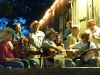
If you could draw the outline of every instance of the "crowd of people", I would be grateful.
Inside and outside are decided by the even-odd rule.
[[[94,20],[92,19],[88,21],[87,26],[90,28],[86,30],[86,32],[80,34],[80,29],[79,25],[71,25],[71,22],[67,22],[66,27],[67,25],[67,29],[64,31],[64,35],[62,36],[52,28],[48,28],[45,32],[39,30],[40,24],[37,20],[36,20],[30,24],[30,29],[32,29],[32,31],[28,33],[28,34],[27,38],[24,34],[21,33],[21,27],[19,23],[14,24],[13,27],[14,28],[5,27],[4,29],[0,30],[0,65],[4,66],[5,68],[9,67],[14,68],[32,68],[49,67],[54,67],[56,66],[55,65],[59,65],[55,67],[62,67],[61,65],[63,64],[63,67],[80,67],[86,66],[93,67],[97,67],[99,62],[97,57],[99,57],[100,35],[100,28],[96,26],[96,24]],[[56,57],[57,63],[58,64],[55,64],[55,57]],[[63,59],[63,61],[60,61],[60,59]],[[57,57],[55,56],[59,56]]]

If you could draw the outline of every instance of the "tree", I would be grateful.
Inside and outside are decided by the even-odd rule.
[[[0,18],[5,18],[8,23],[6,26],[11,27],[12,27],[13,23],[14,25],[15,20],[18,20],[16,21],[22,24],[22,26],[26,26],[24,27],[29,28],[29,24],[36,19],[39,20],[41,19],[45,11],[53,4],[54,0],[2,0],[0,4]],[[27,22],[26,23],[22,23],[23,22],[19,20],[22,19],[23,19]]]

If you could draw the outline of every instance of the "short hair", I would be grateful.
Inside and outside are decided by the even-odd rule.
[[[90,19],[90,20],[87,21],[89,22],[95,22],[95,20],[94,19]]]
[[[94,19],[90,19],[89,21],[88,19],[88,24],[90,22],[95,24],[95,20]]]
[[[81,38],[81,40],[84,36],[85,35],[89,35],[89,34],[85,32],[86,33],[82,33]]]
[[[16,30],[16,27],[20,27],[21,25],[19,23],[15,23],[14,25],[13,23],[13,29]]]
[[[81,29],[79,27],[79,25],[73,25],[72,30],[72,32],[77,29]]]

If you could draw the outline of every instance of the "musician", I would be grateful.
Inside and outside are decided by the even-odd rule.
[[[45,59],[45,61],[46,61],[44,65],[46,66],[44,67],[54,67],[54,58],[56,55],[56,53],[58,53],[62,50],[59,50],[59,49],[54,41],[56,38],[56,36],[57,32],[52,28],[48,28],[45,33],[46,35],[45,39],[44,40],[42,45],[44,49],[43,48],[44,52],[43,50],[44,56],[48,56],[46,57],[50,56],[50,57]],[[68,61],[72,61],[68,59],[69,60],[65,59]],[[68,64],[70,64],[69,62]],[[72,64],[71,63],[71,65],[72,65]],[[71,66],[70,65],[70,67],[71,67]]]
[[[24,59],[23,60],[18,58],[14,58],[13,52],[12,45],[10,41],[12,40],[12,36],[14,32],[14,30],[10,28],[7,27],[2,30],[0,30],[0,65],[3,65],[5,67],[18,68],[28,68],[29,64],[28,60]]]
[[[20,40],[25,37],[25,35],[21,33],[21,27],[19,23],[15,23],[13,26],[13,28],[15,31],[15,32],[13,36],[12,42],[14,46],[19,43]]]
[[[31,51],[38,52],[41,54],[42,53],[42,49],[41,45],[42,47],[42,42],[45,36],[44,32],[43,32],[39,30],[40,24],[36,19],[35,21],[30,24],[30,27],[33,31],[28,34],[28,36],[30,48]],[[33,67],[32,65],[30,66],[34,68],[36,63],[38,68],[40,64],[40,62],[38,58],[37,59],[35,58],[38,54],[34,55],[30,55],[29,58],[31,60],[33,60],[29,62],[35,62],[35,64],[33,64]]]
[[[64,46],[63,41],[62,43],[62,38],[60,34],[58,34],[57,33],[56,38],[54,41],[57,46],[61,46],[64,50],[65,49]]]
[[[14,56],[15,57],[22,59],[26,59],[28,57],[26,53],[24,52],[29,51],[29,40],[27,38],[23,38],[19,41],[18,45],[17,43],[13,50]]]
[[[81,39],[83,40],[74,44],[74,45],[71,46],[71,48],[81,49],[80,50],[87,50],[87,49],[91,49],[91,51],[88,51],[86,52],[80,57],[80,59],[76,59],[76,61],[75,62],[77,67],[84,65],[84,64],[88,64],[89,66],[91,66],[91,67],[97,67],[97,60],[95,59],[95,56],[97,56],[98,55],[98,51],[96,45],[93,42],[89,41],[89,34],[85,33],[82,34]],[[96,55],[94,56],[94,55]],[[93,50],[92,50],[93,49]]]

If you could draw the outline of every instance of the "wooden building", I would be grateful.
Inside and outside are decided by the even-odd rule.
[[[55,0],[55,1],[51,7],[52,8],[47,9],[47,12],[46,10],[45,14],[41,20],[40,19],[41,25],[41,29],[44,31],[48,28],[50,27],[55,29],[55,30],[59,32],[61,29],[64,29],[67,21],[71,20],[71,12],[69,11],[71,11],[70,7],[71,8],[69,1],[70,0]]]
[[[96,22],[97,26],[99,26],[100,28],[100,15],[99,10],[100,12],[100,5],[99,7],[100,3],[100,0],[55,0],[55,1],[52,6],[48,9],[47,10],[42,19],[40,20],[41,24],[41,28],[44,32],[47,28],[51,27],[55,29],[55,30],[59,32],[61,29],[63,33],[64,30],[66,25],[66,22],[71,21],[72,23],[72,27],[74,24],[78,24],[80,27],[80,32],[83,33],[87,28],[87,21],[90,19],[94,19]]]

